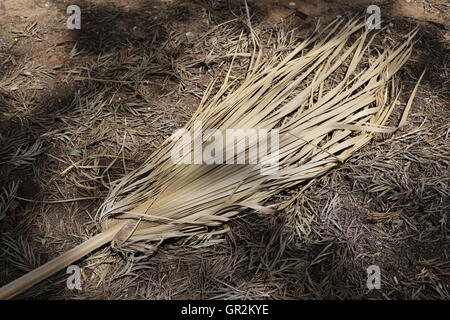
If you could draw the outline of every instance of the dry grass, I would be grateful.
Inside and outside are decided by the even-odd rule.
[[[104,249],[80,262],[85,279],[83,293],[64,290],[64,272],[26,293],[22,297],[126,299],[198,298],[202,299],[317,298],[449,299],[448,240],[449,184],[448,169],[450,153],[448,120],[448,50],[443,39],[445,32],[435,27],[422,25],[411,61],[400,75],[404,93],[399,99],[399,108],[404,105],[424,65],[428,63],[428,71],[420,88],[407,127],[391,136],[384,134],[336,170],[317,180],[292,201],[302,187],[290,189],[273,201],[290,203],[283,209],[271,216],[244,213],[230,223],[230,234],[208,237],[201,235],[164,244],[151,256],[125,256],[121,253]],[[4,284],[33,267],[84,241],[95,232],[94,214],[111,188],[111,182],[137,167],[176,129],[188,121],[210,79],[226,72],[230,59],[225,57],[233,46],[227,40],[239,34],[243,27],[238,8],[236,20],[216,28],[195,27],[195,40],[184,39],[191,19],[206,19],[211,26],[227,20],[189,6],[175,10],[157,11],[165,23],[147,24],[144,30],[126,31],[120,25],[130,26],[143,16],[153,21],[153,13],[139,15],[116,8],[91,6],[87,20],[92,22],[77,38],[61,45],[70,58],[57,68],[15,51],[11,37],[3,37],[0,58],[0,130],[2,142],[0,154],[3,208],[0,212],[2,251],[0,258],[0,283]],[[367,265],[380,264],[383,277],[382,290],[368,292],[365,286]],[[386,41],[394,43],[400,35],[412,29],[412,23],[395,20],[391,32],[385,35]],[[37,25],[32,28],[23,27],[19,43],[25,40],[39,42],[42,35]],[[114,21],[114,27],[97,35],[95,22],[101,11],[103,19]],[[294,36],[302,39],[310,30],[303,26]],[[61,84],[41,90],[56,77]],[[246,64],[244,59],[234,71],[237,75]]]

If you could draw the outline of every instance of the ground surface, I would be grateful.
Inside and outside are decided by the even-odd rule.
[[[278,299],[313,298],[450,299],[449,280],[450,275],[448,217],[450,209],[449,76],[449,5],[438,0],[363,1],[293,1],[249,1],[255,25],[275,26],[284,20],[306,34],[319,19],[326,20],[352,12],[364,12],[369,4],[379,4],[384,24],[392,23],[392,38],[420,26],[412,57],[400,74],[403,92],[397,104],[403,107],[419,75],[426,66],[427,72],[419,89],[408,125],[391,136],[380,136],[344,165],[315,181],[291,204],[273,216],[246,214],[234,220],[229,234],[217,238],[207,246],[195,239],[165,242],[152,257],[124,257],[105,248],[77,263],[82,267],[84,280],[82,292],[66,290],[64,271],[21,296],[30,298],[73,299],[152,299],[273,298]],[[229,52],[228,38],[240,32],[239,18],[244,14],[240,1],[214,0],[153,0],[111,1],[5,0],[0,3],[0,186],[2,190],[0,202],[0,286],[83,241],[96,232],[94,216],[112,181],[140,165],[165,138],[187,121],[194,111],[206,86],[221,69],[219,60],[211,58]],[[66,7],[77,3],[82,9],[82,29],[73,31],[66,28]],[[382,289],[367,291],[367,267],[374,264],[381,268]],[[281,201],[289,201],[301,187],[280,196]],[[236,18],[228,27],[219,25]]]

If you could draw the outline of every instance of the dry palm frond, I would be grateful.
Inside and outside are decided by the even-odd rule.
[[[312,35],[287,54],[282,50],[274,50],[271,55],[265,55],[257,35],[249,24],[252,46],[248,70],[243,81],[232,80],[230,68],[219,91],[212,95],[213,83],[208,87],[197,111],[185,127],[195,138],[200,134],[195,128],[195,121],[201,121],[205,132],[209,129],[277,129],[279,133],[279,168],[275,175],[261,175],[262,164],[246,165],[186,165],[173,163],[170,151],[179,148],[192,148],[191,144],[182,146],[169,138],[148,160],[141,168],[130,173],[117,182],[99,211],[98,220],[103,232],[77,247],[8,285],[0,289],[0,298],[12,297],[90,252],[109,242],[122,249],[152,252],[160,242],[168,238],[189,236],[209,232],[223,232],[228,229],[210,229],[224,225],[231,217],[248,208],[267,213],[274,212],[274,206],[267,206],[267,200],[281,191],[321,175],[342,162],[370,141],[375,132],[393,132],[395,128],[386,127],[386,123],[393,110],[398,93],[393,77],[410,55],[414,33],[409,34],[403,44],[393,48],[386,48],[367,64],[367,59],[372,47],[373,38],[359,19],[346,20],[339,18],[322,30]],[[277,49],[282,49],[285,43],[280,35]],[[338,70],[344,70],[341,78],[336,76]],[[251,141],[244,152],[253,146]]]

